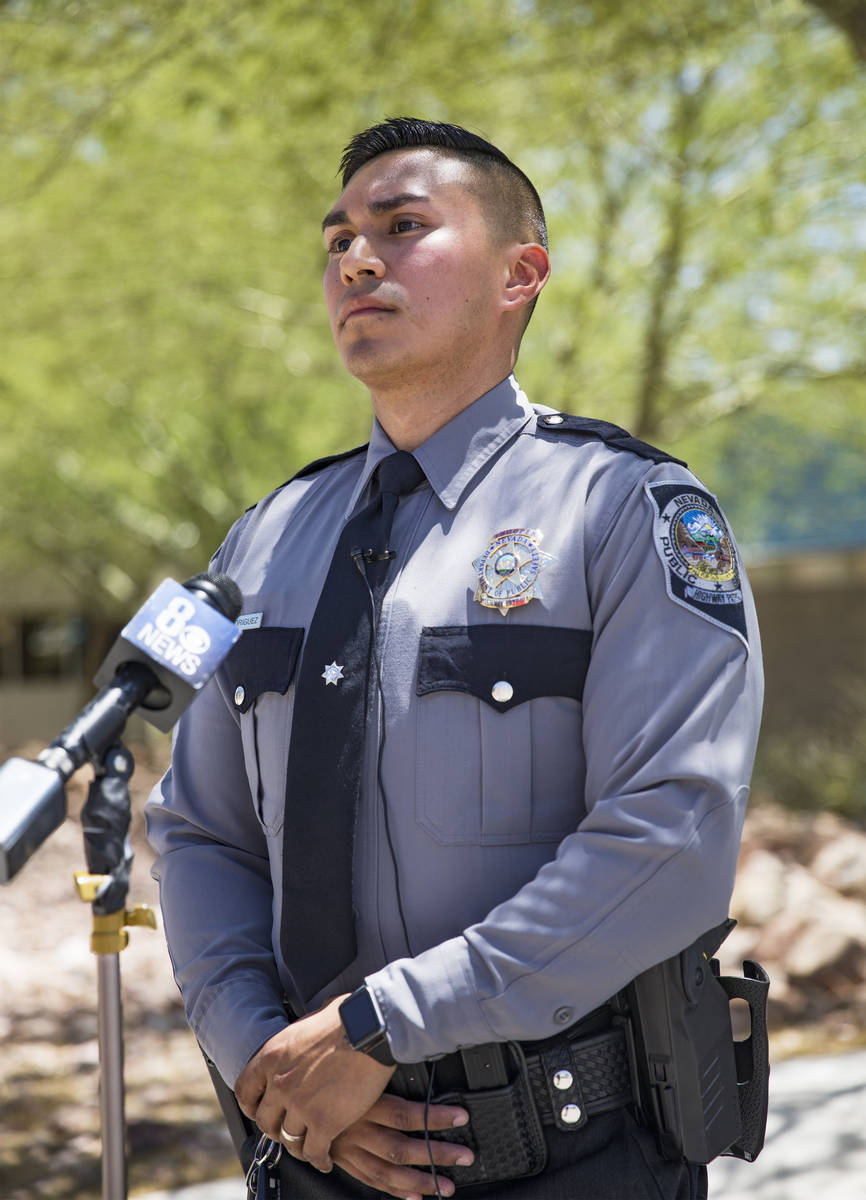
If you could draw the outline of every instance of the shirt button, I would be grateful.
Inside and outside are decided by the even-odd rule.
[[[553,1015],[554,1022],[561,1025],[566,1025],[572,1022],[573,1016],[573,1008],[563,1006],[557,1009]]]
[[[513,697],[514,691],[513,686],[507,681],[500,680],[495,683],[491,689],[491,693],[494,700],[501,703],[505,703]]]
[[[243,705],[245,698],[245,690],[242,686],[238,686],[234,693],[234,702],[237,707],[239,707]]]
[[[564,422],[564,417],[559,414],[553,414],[545,417],[544,420],[545,424],[550,425],[558,425]]]

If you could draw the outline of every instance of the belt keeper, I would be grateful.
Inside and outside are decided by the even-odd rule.
[[[580,1075],[572,1054],[570,1043],[565,1042],[541,1051],[540,1055],[545,1083],[549,1097],[555,1126],[565,1132],[573,1132],[583,1127],[588,1121],[588,1114],[581,1087]]]

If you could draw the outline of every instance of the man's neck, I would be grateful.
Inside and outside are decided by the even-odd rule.
[[[400,383],[390,388],[370,388],[371,400],[376,417],[396,449],[413,451],[466,408],[509,375],[514,366],[513,361],[480,373],[476,376],[446,385],[440,380],[427,376],[422,385]]]

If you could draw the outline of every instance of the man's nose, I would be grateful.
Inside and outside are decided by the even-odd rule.
[[[369,239],[360,234],[353,238],[350,246],[341,257],[340,262],[341,276],[344,283],[348,284],[360,277],[367,275],[377,278],[383,278],[385,271],[384,264]]]

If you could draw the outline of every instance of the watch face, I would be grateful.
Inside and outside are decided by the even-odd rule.
[[[348,1040],[354,1046],[359,1046],[382,1030],[382,1026],[369,993],[365,990],[352,994],[340,1007],[340,1014]]]

